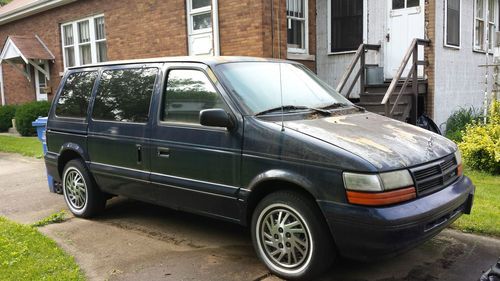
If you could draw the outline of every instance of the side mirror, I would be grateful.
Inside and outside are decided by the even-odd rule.
[[[200,113],[199,118],[200,120],[200,124],[204,126],[217,127],[224,127],[230,129],[234,127],[234,124],[232,119],[228,113],[223,109],[217,108],[213,109],[209,109],[201,110]]]

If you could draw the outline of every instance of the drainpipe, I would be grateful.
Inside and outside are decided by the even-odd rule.
[[[1,62],[0,64],[0,87],[1,101],[1,105],[4,106],[5,104],[4,86],[3,75],[3,68]]]

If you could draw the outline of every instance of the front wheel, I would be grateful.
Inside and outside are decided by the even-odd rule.
[[[281,191],[270,194],[259,203],[254,212],[252,220],[252,237],[255,249],[259,257],[273,273],[286,279],[311,279],[325,271],[333,262],[336,255],[329,231],[324,222],[321,213],[316,205],[307,198],[298,193],[286,191]]]
[[[68,161],[64,169],[63,176],[63,193],[67,206],[74,215],[78,217],[88,218],[94,216],[104,209],[106,202],[106,198],[97,186],[94,180],[91,176],[84,162],[79,159]]]

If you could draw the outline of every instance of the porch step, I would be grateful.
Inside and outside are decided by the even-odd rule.
[[[360,102],[356,104],[359,106],[363,107],[368,111],[377,113],[380,112],[384,113],[385,111],[385,105],[381,104],[379,100],[375,102]],[[402,101],[401,102],[402,98],[394,110],[403,112],[408,105],[409,104],[411,104],[407,101]],[[392,102],[396,101],[394,99]]]

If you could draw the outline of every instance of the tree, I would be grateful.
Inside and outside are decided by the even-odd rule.
[[[9,3],[10,2],[12,1],[10,0],[0,0],[0,6],[3,6]]]

